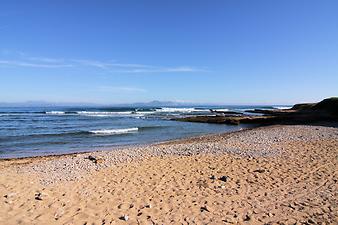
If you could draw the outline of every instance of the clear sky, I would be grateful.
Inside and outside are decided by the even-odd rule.
[[[237,104],[254,103],[275,103],[279,104],[316,101],[326,97],[338,95],[338,0],[292,0],[272,1],[232,0],[190,1],[178,0],[163,1],[159,0],[127,1],[70,1],[29,1],[1,0],[0,5],[0,102],[40,101],[63,102],[120,103],[140,102],[155,100],[168,100],[192,102]]]

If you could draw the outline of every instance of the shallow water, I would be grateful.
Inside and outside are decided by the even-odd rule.
[[[249,109],[260,107],[261,106],[223,106],[205,107],[181,107],[177,108],[169,107],[154,108],[110,107],[97,108],[89,107],[32,107],[28,108],[22,107],[0,108],[0,158],[10,158],[56,154],[61,154],[110,148],[116,146],[150,143],[205,134],[219,133],[232,131],[241,129],[246,126],[237,126],[213,124],[179,122],[170,120],[170,118],[188,115],[206,115],[210,114],[209,108],[227,110],[243,111]]]

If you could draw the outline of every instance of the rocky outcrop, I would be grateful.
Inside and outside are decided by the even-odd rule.
[[[332,98],[324,99],[324,100],[318,103],[313,106],[312,106],[311,110],[318,111],[324,111],[328,113],[332,114],[336,116],[338,116],[338,97],[334,97]]]
[[[303,112],[307,111],[308,113],[315,112],[326,113],[334,115],[335,113],[337,117],[338,111],[338,97],[331,97],[333,98],[328,98],[321,101],[317,103],[306,103],[298,104],[294,105],[291,109],[293,110],[297,110],[299,112]]]
[[[175,118],[174,120],[190,122],[215,123],[237,125],[241,123],[246,124],[270,125],[273,124],[308,124],[316,122],[333,121],[338,121],[338,100],[337,96],[332,98],[325,99],[318,103],[312,103],[298,104],[294,105],[291,109],[280,110],[263,110],[259,109],[246,111],[252,113],[258,113],[262,115],[236,115],[232,114],[226,115],[227,114],[219,115],[220,114],[209,116],[193,116],[181,118]]]

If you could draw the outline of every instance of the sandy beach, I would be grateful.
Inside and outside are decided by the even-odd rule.
[[[110,151],[86,153],[68,155],[6,160],[0,160],[0,224],[164,224],[338,224],[338,197],[337,180],[338,128],[326,126],[300,126],[274,125],[218,135],[211,135],[144,146],[127,147]]]

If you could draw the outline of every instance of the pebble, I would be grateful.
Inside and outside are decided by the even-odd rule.
[[[202,212],[207,211],[205,212],[210,212],[208,208],[205,206],[204,206],[200,208],[201,213]]]
[[[95,163],[97,163],[97,159],[94,157],[90,155],[86,158]]]
[[[40,193],[36,193],[35,196],[35,200],[42,200],[42,194]]]
[[[266,171],[263,169],[256,169],[258,170],[254,170],[253,172],[260,173],[264,173]]]
[[[222,176],[218,179],[224,182],[227,182],[228,178],[227,176]]]
[[[124,215],[119,218],[121,220],[128,221],[129,219],[128,215]]]
[[[101,151],[88,153],[84,153],[58,157],[52,157],[47,161],[43,161],[43,163],[35,162],[17,167],[18,172],[23,172],[38,176],[42,185],[47,185],[65,181],[72,181],[80,178],[91,171],[112,166],[120,163],[141,160],[154,156],[164,156],[168,155],[185,156],[204,154],[231,154],[250,159],[261,157],[273,157],[283,154],[284,142],[297,141],[300,139],[304,141],[311,141],[327,139],[328,140],[337,138],[336,128],[324,127],[317,127],[302,125],[298,125],[288,126],[281,126],[263,127],[245,130],[238,132],[215,135],[209,135],[183,140],[173,141],[162,144],[162,143],[143,146],[136,146],[116,148],[109,151]],[[255,172],[262,173],[264,169],[259,169]],[[209,179],[216,179],[216,175],[212,175]],[[315,133],[314,129],[319,129]]]
[[[251,219],[251,218],[248,214],[243,217],[243,221],[250,221]]]

